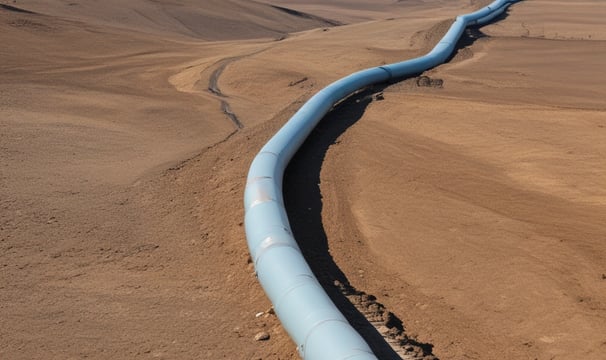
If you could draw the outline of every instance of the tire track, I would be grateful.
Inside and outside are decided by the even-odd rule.
[[[236,127],[239,130],[244,128],[244,124],[240,120],[232,109],[227,99],[230,97],[223,93],[219,86],[218,82],[221,75],[227,66],[238,60],[258,54],[268,49],[266,48],[248,54],[225,58],[224,58],[213,65],[218,67],[211,73],[207,90],[212,94],[217,97],[220,102],[221,110],[232,122]]]
[[[221,60],[217,63],[218,67],[213,71],[209,79],[208,91],[212,94],[218,97],[221,105],[221,110],[232,122],[238,130],[244,128],[244,126],[232,109],[226,98],[228,98],[221,90],[219,87],[218,82],[220,76],[227,66],[227,65],[244,57],[245,56],[234,57],[226,58]]]

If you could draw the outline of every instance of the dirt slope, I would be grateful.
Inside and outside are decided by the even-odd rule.
[[[344,23],[354,23],[364,21],[384,19],[402,18],[417,19],[425,17],[430,17],[439,18],[451,11],[455,11],[455,14],[464,12],[471,6],[478,8],[489,1],[483,0],[480,1],[476,0],[471,1],[459,0],[455,1],[443,0],[402,0],[398,1],[388,0],[354,0],[350,1],[338,0],[315,0],[311,1],[291,0],[260,0],[262,2],[294,9],[304,12],[340,21]],[[438,12],[434,9],[440,9]]]
[[[314,2],[278,1],[276,5],[344,22],[369,21],[331,29],[322,21],[248,1],[196,2],[190,1],[72,2],[20,0],[0,3],[39,13],[33,14],[0,6],[0,286],[0,358],[17,359],[47,358],[297,359],[295,348],[280,326],[254,276],[244,241],[242,196],[247,168],[256,151],[312,93],[351,71],[422,54],[441,33],[452,16],[478,6],[478,1],[367,2]],[[291,220],[303,249],[329,292],[385,359],[397,358],[382,335],[410,358],[600,359],[604,351],[605,256],[604,149],[603,31],[599,24],[605,7],[599,1],[569,2],[540,0],[518,3],[503,22],[480,30],[485,34],[447,64],[425,75],[442,81],[442,88],[421,86],[440,82],[409,80],[383,89],[383,100],[367,91],[327,118],[289,169],[285,184]],[[225,114],[225,102],[243,126],[242,130]],[[275,42],[287,32],[319,26]],[[253,340],[263,330],[271,336],[265,343]]]
[[[281,330],[274,319],[254,318],[256,313],[270,308],[249,267],[241,227],[239,184],[220,183],[230,188],[222,192],[211,178],[189,177],[184,184],[178,174],[179,164],[228,138],[238,128],[222,113],[219,99],[205,90],[216,62],[264,47],[268,40],[238,44],[175,40],[171,30],[162,36],[110,26],[24,12],[4,7],[0,8],[0,148],[0,268],[0,318],[0,358],[15,359],[50,358],[113,358],[154,357],[187,358],[250,357],[275,353],[293,353],[286,337],[264,350],[252,339],[257,331],[275,328],[279,340]],[[204,164],[203,177],[217,166],[214,154]],[[203,84],[200,91],[181,86],[187,78]],[[243,176],[244,163],[229,168],[239,177]],[[229,212],[217,213],[224,206]]]
[[[379,301],[402,318],[409,331],[423,342],[434,344],[434,353],[441,358],[523,359],[601,359],[606,349],[606,279],[606,249],[602,240],[605,236],[606,198],[601,184],[605,183],[606,123],[602,65],[606,59],[602,29],[591,25],[601,17],[604,7],[597,3],[573,4],[547,1],[516,5],[504,22],[481,30],[489,34],[455,57],[454,62],[427,73],[432,78],[443,80],[443,87],[418,87],[424,83],[413,80],[384,89],[384,101],[369,104],[360,120],[345,132],[329,150],[321,170],[324,227],[331,254],[354,286],[376,295]],[[556,21],[554,14],[568,13],[571,19]],[[543,7],[555,7],[541,15]],[[352,249],[352,238],[360,241]],[[585,19],[572,26],[573,19]]]
[[[338,111],[326,121],[352,125],[323,125],[294,166],[285,189],[293,186],[291,220],[301,244],[329,290],[337,286],[352,302],[351,289],[373,295],[425,349],[441,358],[602,358],[604,343],[605,257],[603,220],[606,216],[603,190],[604,176],[604,97],[600,67],[604,60],[603,30],[595,25],[605,9],[597,2],[575,4],[548,1],[516,5],[503,22],[472,32],[452,62],[425,74],[436,81],[409,80],[383,89],[385,101],[373,101],[367,93],[350,105],[359,109]],[[374,47],[357,45],[358,69],[367,66],[363,59],[376,63],[393,61],[396,56],[412,56],[443,27],[431,27],[430,33],[409,32],[403,21],[380,22],[380,32],[370,24],[331,30],[325,41],[339,44],[345,31],[358,42],[362,31],[380,40]],[[352,69],[313,66],[314,57],[301,51],[296,55],[307,63],[284,67],[301,71],[302,86],[321,87],[328,80]],[[290,42],[238,63],[229,69],[230,91],[251,94],[250,89],[237,80],[239,71],[246,72],[274,52],[286,53]],[[409,53],[393,51],[388,38],[400,28],[410,46]],[[334,44],[328,55],[343,64],[352,56]],[[322,45],[304,44],[306,35],[290,40],[294,51]],[[274,105],[281,96],[269,87],[257,91],[271,94]]]
[[[211,40],[247,39],[268,37],[280,38],[291,32],[326,26],[332,26],[337,23],[322,18],[254,2],[241,0],[206,0],[202,3],[194,0],[163,1],[136,0],[127,2],[116,0],[103,1],[103,5],[93,0],[76,0],[72,1],[52,0],[19,0],[18,7],[22,9],[52,16],[80,21],[84,23],[114,27],[155,34],[161,37],[174,36],[185,36]]]

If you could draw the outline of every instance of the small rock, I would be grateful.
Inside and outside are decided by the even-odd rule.
[[[433,79],[427,76],[420,76],[417,80],[416,82],[418,87],[427,87],[442,88],[443,86],[443,80],[441,79]]]
[[[388,333],[390,329],[384,325],[379,325],[381,326],[377,327],[377,331],[383,335],[387,334]]]
[[[269,333],[263,331],[258,333],[254,337],[256,341],[265,341],[269,340],[270,336]]]

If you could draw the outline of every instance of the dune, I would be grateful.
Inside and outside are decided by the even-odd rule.
[[[354,23],[363,21],[387,19],[407,17],[417,18],[425,16],[436,16],[435,8],[439,10],[443,15],[445,11],[454,10],[456,14],[463,12],[470,5],[479,7],[491,1],[475,0],[466,2],[462,1],[432,0],[401,0],[397,1],[389,0],[379,0],[375,1],[365,0],[354,0],[350,1],[340,0],[314,0],[310,1],[292,0],[261,0],[262,2],[270,4],[276,4],[308,13],[337,20],[346,23]]]
[[[104,1],[103,6],[93,0],[76,0],[67,2],[58,0],[20,0],[17,8],[27,11],[94,24],[154,34],[164,37],[171,35],[191,37],[209,40],[247,39],[268,37],[275,38],[282,37],[289,33],[324,26],[332,26],[338,24],[329,20],[279,7],[241,0],[220,1],[216,0],[207,0],[202,3],[191,0],[169,1],[154,1],[138,0],[125,2],[116,0]]]
[[[85,11],[69,13],[74,7],[58,3],[25,1],[0,7],[0,107],[1,147],[1,247],[2,251],[0,357],[12,359],[50,357],[103,357],[131,358],[139,354],[167,354],[171,356],[212,358],[214,353],[237,354],[254,352],[255,342],[241,347],[236,327],[249,332],[248,315],[270,307],[247,269],[245,248],[241,241],[233,242],[238,254],[211,245],[213,255],[199,257],[211,242],[228,240],[211,234],[207,221],[235,221],[230,228],[240,236],[239,217],[233,214],[226,218],[197,214],[201,206],[219,207],[217,188],[205,190],[194,184],[186,190],[177,190],[170,181],[186,161],[208,151],[238,131],[235,125],[222,111],[219,97],[206,91],[211,74],[222,59],[247,55],[275,42],[273,37],[298,28],[288,14],[264,6],[259,8],[284,17],[289,25],[255,33],[247,23],[225,36],[243,38],[262,36],[261,40],[234,42],[210,42],[158,15],[152,25],[136,17],[122,21],[122,2],[109,3],[87,2]],[[238,265],[236,288],[222,286],[229,282],[226,272],[234,271],[226,264]],[[214,24],[202,22],[198,30],[213,38]],[[217,3],[217,14],[234,13],[239,9]],[[215,197],[211,204],[196,200],[197,193]],[[265,13],[252,13],[262,29]],[[235,291],[244,295],[247,303],[230,295]],[[234,342],[224,342],[226,334],[232,334]],[[317,20],[303,20],[318,27]],[[212,272],[214,261],[221,266]],[[100,13],[101,19],[87,18]]]
[[[257,150],[316,90],[353,71],[420,55],[436,41],[455,15],[483,5],[486,1],[243,1],[53,1],[0,1],[0,317],[0,358],[166,358],[297,359],[296,348],[282,329],[254,275],[244,237],[242,201],[246,172]],[[604,350],[606,228],[604,87],[605,35],[600,23],[606,9],[599,0],[576,2],[537,0],[517,3],[500,22],[469,33],[451,62],[407,81],[373,88],[349,99],[326,118],[290,166],[284,184],[293,230],[322,284],[378,352],[389,357],[391,346],[415,359],[601,358]],[[271,335],[268,341],[254,341],[260,331]],[[372,327],[365,316],[381,325]]]

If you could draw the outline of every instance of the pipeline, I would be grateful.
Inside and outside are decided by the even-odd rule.
[[[266,143],[254,159],[250,167],[244,196],[246,237],[258,279],[272,303],[276,314],[287,332],[297,345],[298,353],[304,360],[366,360],[377,359],[366,342],[353,328],[329,298],[307,264],[291,231],[282,196],[282,178],[287,164],[316,125],[337,102],[357,91],[370,85],[421,73],[446,61],[453,52],[460,37],[468,26],[478,26],[488,23],[505,11],[507,7],[520,0],[498,0],[485,7],[472,13],[458,16],[446,34],[430,52],[423,56],[397,63],[362,70],[334,82],[318,92],[303,105],[281,129]]]

